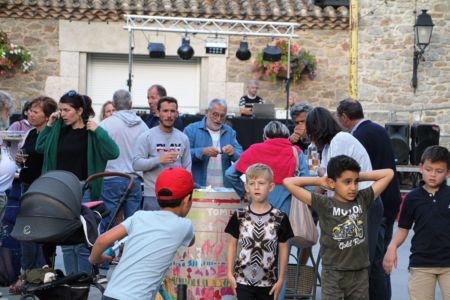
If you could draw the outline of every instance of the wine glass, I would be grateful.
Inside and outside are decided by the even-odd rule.
[[[29,156],[29,155],[25,149],[24,148],[20,148],[22,149],[19,149],[18,153],[21,155],[22,159],[22,164],[23,164],[22,168],[27,168],[26,163],[26,161]]]

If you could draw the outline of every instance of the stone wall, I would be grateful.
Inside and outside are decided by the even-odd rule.
[[[31,54],[34,65],[31,71],[27,73],[18,72],[13,78],[0,79],[0,88],[9,92],[16,100],[16,109],[20,112],[20,102],[23,100],[29,100],[33,98],[44,94],[45,84],[48,77],[57,75],[59,71],[58,30],[58,20],[22,19],[2,18],[0,22],[0,29],[6,32],[13,43],[24,46]]]
[[[365,109],[372,117],[382,124],[388,121],[394,121],[430,123],[438,124],[441,128],[441,144],[450,147],[450,120],[448,116],[450,112],[450,2],[439,0],[417,1],[416,9],[413,1],[388,1],[384,3],[380,1],[360,1],[360,5],[358,75],[358,94],[363,103]],[[427,9],[435,24],[430,45],[425,51],[424,57],[425,61],[421,61],[418,70],[418,87],[415,93],[411,86],[414,36],[413,29],[416,19],[415,8],[419,14],[422,9]],[[410,112],[394,112],[398,110],[415,110]]]
[[[300,80],[290,85],[290,90],[296,93],[297,102],[306,100],[315,105],[319,105],[329,107],[335,106],[338,100],[347,97],[348,93],[348,74],[349,70],[348,65],[349,36],[347,31],[343,30],[307,30],[303,31],[297,31],[299,38],[291,41],[301,48],[307,49],[319,59],[316,79],[310,80],[307,75],[302,76]],[[235,38],[231,38],[229,48],[233,53],[230,53],[227,66],[227,80],[231,82],[243,82],[242,94],[245,93],[245,84],[250,80],[255,78],[253,66],[253,61],[256,54],[262,50],[272,40],[265,38],[259,38],[247,39],[252,52],[252,57],[249,61],[243,62],[238,60],[234,55],[234,51],[238,48],[241,39]],[[284,108],[286,104],[286,96],[283,81],[260,80],[260,89],[259,93],[266,101],[275,103],[275,107]]]

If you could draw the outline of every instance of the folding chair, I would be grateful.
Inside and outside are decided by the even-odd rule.
[[[315,300],[316,296],[316,283],[319,277],[318,272],[318,265],[313,255],[312,251],[310,251],[309,256],[312,265],[302,265],[301,259],[304,252],[313,245],[309,244],[305,244],[303,245],[294,245],[297,249],[297,255],[290,254],[295,260],[297,264],[288,264],[287,269],[287,283],[286,288],[285,299],[291,299],[295,300],[302,299],[311,299]]]

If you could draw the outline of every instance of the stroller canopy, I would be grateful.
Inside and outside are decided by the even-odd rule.
[[[82,190],[82,186],[79,180],[73,173],[65,171],[51,171],[41,176],[32,183],[28,190],[21,198],[21,207],[13,230],[11,234],[14,238],[24,241],[33,241],[43,243],[69,244],[78,242],[70,239],[76,238],[73,236],[82,226],[80,220]]]

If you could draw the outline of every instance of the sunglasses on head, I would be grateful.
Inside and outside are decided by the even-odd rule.
[[[77,92],[75,90],[71,90],[67,92],[64,94],[64,96],[73,97],[77,95]]]

